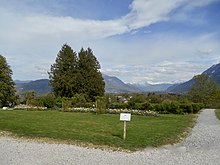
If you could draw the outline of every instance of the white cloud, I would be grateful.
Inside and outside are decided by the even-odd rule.
[[[213,51],[212,49],[206,49],[202,48],[204,49],[198,49],[198,53],[206,55],[210,55]]]
[[[79,50],[81,46],[91,46],[102,65],[103,71],[107,74],[117,76],[128,82],[145,82],[149,81],[154,83],[161,82],[185,81],[201,71],[211,64],[219,60],[218,56],[220,52],[219,48],[219,42],[213,40],[213,34],[204,35],[195,37],[177,35],[163,34],[156,34],[150,33],[155,30],[144,30],[151,35],[155,35],[150,39],[146,38],[132,41],[117,41],[113,39],[105,39],[129,32],[136,35],[140,28],[145,27],[158,22],[170,20],[170,13],[178,7],[183,5],[190,10],[195,7],[209,4],[215,0],[197,0],[193,1],[187,0],[134,0],[130,5],[131,12],[119,19],[111,20],[85,20],[54,15],[33,13],[29,10],[26,12],[17,11],[16,7],[8,9],[3,6],[0,7],[0,47],[3,55],[7,55],[9,62],[13,69],[16,77],[23,79],[42,78],[41,74],[47,78],[46,71],[54,61],[55,57],[59,50],[62,44],[66,42],[75,48]],[[201,55],[205,52],[210,54],[208,64],[207,59],[203,60],[202,64],[198,64],[202,60]]]
[[[33,37],[33,38],[37,35],[45,35],[49,37],[54,36],[54,35],[58,37],[63,36],[68,36],[82,38],[87,39],[85,40],[92,39],[103,38],[111,36],[128,32],[139,28],[144,27],[157,22],[166,20],[168,19],[168,15],[178,4],[182,0],[167,0],[166,3],[163,3],[159,0],[134,0],[130,6],[131,12],[117,20],[108,20],[104,21],[96,20],[85,20],[77,19],[70,17],[61,17],[50,15],[38,14],[34,13],[26,15],[26,13],[21,13],[14,11],[1,8],[0,15],[1,20],[0,23],[4,25],[2,30],[3,33],[10,30],[10,34],[12,38],[27,39]]]
[[[169,82],[169,83],[186,81],[190,79],[195,75],[200,74],[214,64],[218,63],[220,59],[219,57],[220,51],[219,45],[219,41],[213,39],[213,34],[207,35],[209,34],[198,36],[177,36],[173,34],[167,34],[156,34],[153,38],[141,40],[137,42],[132,40],[130,43],[126,43],[126,48],[123,47],[125,43],[120,43],[114,40],[115,41],[108,42],[103,45],[98,45],[100,46],[99,51],[102,47],[106,48],[108,44],[109,46],[110,52],[104,57],[100,56],[101,61],[103,70],[104,73],[122,78],[123,81],[137,83],[137,82],[142,83],[148,82],[153,83]],[[203,55],[204,51],[210,53],[209,56]],[[118,60],[105,59],[105,57],[110,57]],[[199,52],[198,50],[203,50],[203,52]],[[118,64],[127,64],[122,66]],[[119,54],[123,54],[122,56]]]
[[[199,64],[195,64],[188,62],[169,62],[169,65],[167,65],[167,61],[162,61],[161,63],[157,64],[151,64],[140,66],[141,65],[133,66],[127,66],[122,68],[122,67],[115,66],[110,69],[110,68],[106,69],[102,69],[102,72],[105,74],[118,77],[122,79],[123,81],[133,83],[143,83],[141,84],[148,83],[154,84],[163,83],[177,83],[181,82],[186,81],[192,78],[194,75],[201,74],[202,71],[204,71],[204,65]],[[133,71],[128,71],[128,70],[132,70]]]
[[[198,7],[202,7],[210,4],[214,2],[218,2],[220,0],[192,0],[194,1],[190,0],[186,0],[186,4],[184,8],[188,10],[192,10],[194,8]]]
[[[201,8],[206,6],[212,3],[218,2],[220,0],[184,0],[182,4],[178,10],[176,10],[174,15],[171,16],[172,20],[180,22],[187,22],[188,24],[199,25],[203,25],[207,23],[207,20],[204,19],[205,14],[208,14],[205,12],[202,14],[201,12],[198,16],[195,12],[192,11],[195,9]]]
[[[180,5],[183,0],[168,0],[164,1],[158,0],[134,0],[132,4],[130,5],[131,11],[129,14],[124,17],[124,19],[126,23],[129,27],[131,29],[135,29],[150,25],[157,22],[169,20],[169,13],[174,9]]]

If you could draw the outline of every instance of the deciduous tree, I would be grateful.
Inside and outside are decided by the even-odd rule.
[[[218,84],[209,76],[205,74],[200,75],[196,76],[195,75],[194,80],[195,82],[192,88],[188,93],[189,97],[193,100],[191,101],[203,103],[206,105],[209,105],[217,101],[219,101],[219,96],[220,90]]]

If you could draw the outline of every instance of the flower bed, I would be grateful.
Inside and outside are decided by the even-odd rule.
[[[138,110],[122,109],[106,109],[106,113],[111,114],[129,113],[130,113],[134,115],[150,116],[159,116],[159,114],[153,111],[147,110]],[[64,110],[66,112],[74,112],[89,113],[89,112],[96,113],[97,111],[97,109],[95,108],[73,108]]]

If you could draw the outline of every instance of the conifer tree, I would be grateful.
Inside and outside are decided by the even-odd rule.
[[[56,96],[65,97],[73,97],[77,92],[78,94],[78,83],[77,83],[79,75],[78,76],[79,73],[77,60],[77,56],[76,52],[73,51],[71,47],[66,44],[64,44],[62,48],[59,52],[56,59],[55,63],[51,66],[50,72],[48,72],[51,86],[53,87],[53,92],[54,92]]]
[[[71,98],[76,94],[84,94],[87,101],[95,101],[95,96],[104,96],[104,83],[100,69],[100,65],[98,61],[89,47],[86,51],[82,48],[78,55],[71,49],[71,47],[65,44],[60,51],[57,56],[55,63],[51,67],[49,74],[50,83],[56,96]]]
[[[85,94],[88,100],[94,101],[96,96],[103,96],[105,91],[104,90],[105,84],[100,71],[100,65],[98,61],[94,55],[91,49],[89,48],[86,50],[83,49],[83,47],[79,53],[79,68],[81,75],[80,83],[82,88],[80,92]]]
[[[6,59],[1,54],[0,56],[0,107],[7,106],[14,106],[16,102],[17,97],[15,93],[16,93],[15,86],[15,84],[13,80],[12,79],[12,71],[7,63]]]

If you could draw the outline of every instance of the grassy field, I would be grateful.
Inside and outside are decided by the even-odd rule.
[[[216,109],[215,112],[216,115],[219,120],[220,120],[220,109]]]
[[[158,146],[177,142],[179,138],[188,128],[193,126],[195,117],[194,115],[162,115],[159,117],[133,116],[131,122],[127,122],[127,139],[123,141],[123,122],[119,121],[119,115],[112,115],[108,114],[102,115],[97,115],[90,113],[76,113],[53,111],[36,111],[16,110],[6,111],[0,110],[0,130],[4,131],[8,131],[13,133],[20,137],[22,136],[30,138],[45,138],[55,139],[62,142],[66,142],[74,144],[79,143],[91,144],[99,146],[106,146],[123,149],[134,150],[142,149],[148,146]]]

